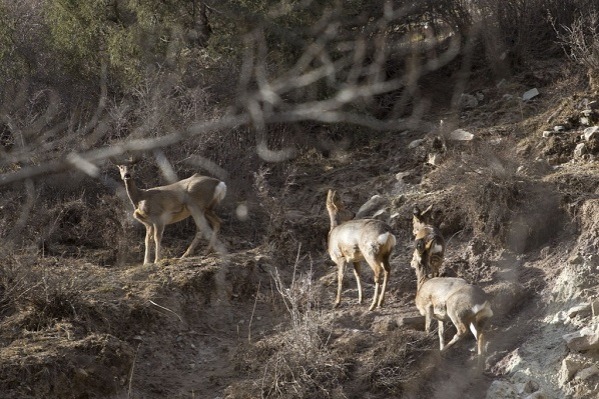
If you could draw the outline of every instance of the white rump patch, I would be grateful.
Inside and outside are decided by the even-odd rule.
[[[443,251],[443,246],[439,244],[435,244],[432,248],[432,253],[439,253]]]
[[[227,187],[225,183],[221,181],[216,187],[214,193],[213,199],[219,202],[223,200],[226,195],[227,189]]]

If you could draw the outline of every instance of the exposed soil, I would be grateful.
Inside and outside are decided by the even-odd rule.
[[[478,137],[468,144],[443,141],[441,130],[425,135],[408,131],[374,135],[360,144],[326,154],[307,148],[293,163],[293,173],[286,182],[270,181],[278,209],[266,240],[249,239],[246,235],[255,221],[226,216],[221,237],[230,252],[225,255],[205,255],[187,260],[168,259],[156,265],[140,266],[142,246],[134,248],[135,262],[117,265],[108,261],[91,262],[93,251],[78,257],[14,255],[14,265],[34,264],[41,274],[73,279],[72,289],[76,290],[65,313],[37,312],[34,305],[17,310],[4,303],[0,323],[0,390],[5,398],[257,398],[261,397],[346,398],[484,398],[494,381],[532,382],[549,397],[597,397],[596,379],[559,383],[560,364],[568,352],[560,336],[597,321],[589,316],[554,318],[572,306],[597,298],[597,216],[599,178],[593,145],[584,157],[574,158],[573,151],[585,126],[571,126],[562,135],[543,138],[541,133],[565,118],[571,125],[579,110],[576,102],[582,98],[593,100],[574,84],[565,84],[550,66],[546,67],[552,83],[538,89],[543,95],[527,104],[517,98],[528,86],[517,79],[500,89],[490,86],[480,107],[459,114],[460,126]],[[441,357],[435,333],[425,334],[421,324],[410,324],[406,318],[418,316],[414,303],[416,284],[409,262],[412,247],[411,212],[414,205],[434,205],[435,217],[448,243],[443,276],[461,276],[483,287],[493,297],[494,316],[489,328],[486,371],[477,370],[470,337]],[[353,275],[346,273],[342,306],[331,310],[336,287],[336,271],[325,250],[328,221],[324,204],[327,189],[336,188],[348,207],[355,211],[376,193],[384,198],[378,217],[389,222],[399,239],[391,263],[393,267],[385,308],[367,311],[372,294],[371,271],[364,265],[365,304],[358,304]],[[437,167],[426,163],[430,153],[439,153],[443,160]],[[42,279],[35,289],[51,291],[54,286]],[[182,249],[186,243],[170,240],[166,245]],[[233,205],[219,212],[234,214]],[[447,327],[448,338],[456,330]]]

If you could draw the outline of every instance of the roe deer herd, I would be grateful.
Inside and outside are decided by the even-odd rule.
[[[431,206],[422,212],[416,207],[413,212],[414,250],[411,263],[416,275],[417,283],[415,302],[417,309],[425,319],[425,329],[428,333],[433,319],[437,319],[440,350],[444,352],[471,331],[477,341],[477,353],[480,366],[484,366],[485,342],[485,325],[493,313],[488,296],[480,287],[470,284],[462,278],[440,277],[440,269],[444,260],[445,242],[439,230],[431,221]],[[208,250],[215,248],[221,221],[213,210],[225,197],[227,189],[225,183],[217,179],[197,174],[169,185],[145,189],[138,188],[134,182],[130,163],[117,165],[129,198],[134,208],[133,217],[146,226],[144,264],[152,263],[151,250],[152,240],[155,246],[154,263],[159,262],[162,257],[161,241],[165,226],[192,217],[196,225],[196,235],[182,257],[190,256],[199,242],[203,233],[209,241]],[[361,260],[365,261],[373,271],[375,287],[369,311],[383,306],[391,268],[389,260],[396,243],[396,238],[388,224],[376,219],[354,219],[354,214],[346,208],[334,189],[327,192],[326,205],[330,221],[327,244],[328,254],[337,267],[337,290],[334,307],[340,305],[346,266],[351,263],[358,290],[358,303],[363,303],[363,291],[361,281]],[[458,331],[446,345],[444,338],[444,321],[451,321]]]

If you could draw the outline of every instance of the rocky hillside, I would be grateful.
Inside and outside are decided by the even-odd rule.
[[[598,196],[599,96],[589,93],[578,78],[551,64],[537,66],[537,75],[518,76],[498,84],[483,84],[463,97],[459,113],[427,116],[434,127],[429,133],[399,131],[339,142],[331,135],[327,152],[308,147],[281,172],[257,176],[257,202],[248,204],[249,216],[235,217],[240,208],[233,198],[218,211],[224,220],[221,237],[229,252],[224,255],[204,255],[184,261],[170,258],[152,266],[139,265],[143,256],[142,233],[132,222],[124,232],[139,238],[126,263],[92,261],[97,253],[78,254],[13,253],[3,258],[0,294],[0,390],[5,398],[285,398],[596,398],[599,394]],[[442,276],[459,276],[477,284],[491,295],[494,315],[489,327],[488,355],[483,373],[477,369],[471,337],[440,356],[436,333],[425,333],[414,303],[416,281],[409,263],[412,250],[411,213],[414,206],[433,206],[435,220],[447,240],[447,251]],[[332,310],[337,272],[324,251],[328,225],[324,199],[329,188],[336,188],[348,207],[362,215],[388,221],[398,238],[385,308],[369,312],[367,304],[359,304],[352,274],[347,272],[342,305]],[[188,238],[170,238],[167,227],[165,243],[173,257],[185,248]],[[364,266],[366,303],[370,301],[373,290],[371,270]],[[454,328],[446,327],[447,338],[454,334]]]

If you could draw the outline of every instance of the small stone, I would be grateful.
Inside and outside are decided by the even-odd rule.
[[[594,126],[586,128],[583,132],[583,136],[586,141],[589,141],[598,137],[599,137],[599,126]]]
[[[557,132],[553,131],[552,131],[547,130],[542,132],[542,137],[544,138],[548,138],[552,136],[556,135]]]
[[[523,101],[528,101],[532,99],[540,94],[537,88],[533,88],[524,93],[522,96]]]
[[[563,125],[557,125],[553,127],[554,132],[562,132],[566,131],[566,127]]]
[[[408,149],[413,149],[421,145],[425,140],[423,139],[418,139],[413,141],[408,145]]]
[[[449,134],[449,139],[455,141],[469,141],[473,140],[474,136],[473,134],[463,129],[456,129]]]
[[[574,156],[575,158],[579,158],[586,154],[587,153],[587,149],[585,143],[580,143],[576,145],[574,152]]]
[[[429,153],[427,163],[434,166],[439,166],[441,162],[442,158],[442,155],[438,153]]]
[[[478,106],[478,101],[477,97],[469,94],[463,93],[462,93],[460,97],[459,103],[459,107],[464,109],[473,108],[477,106]]]

